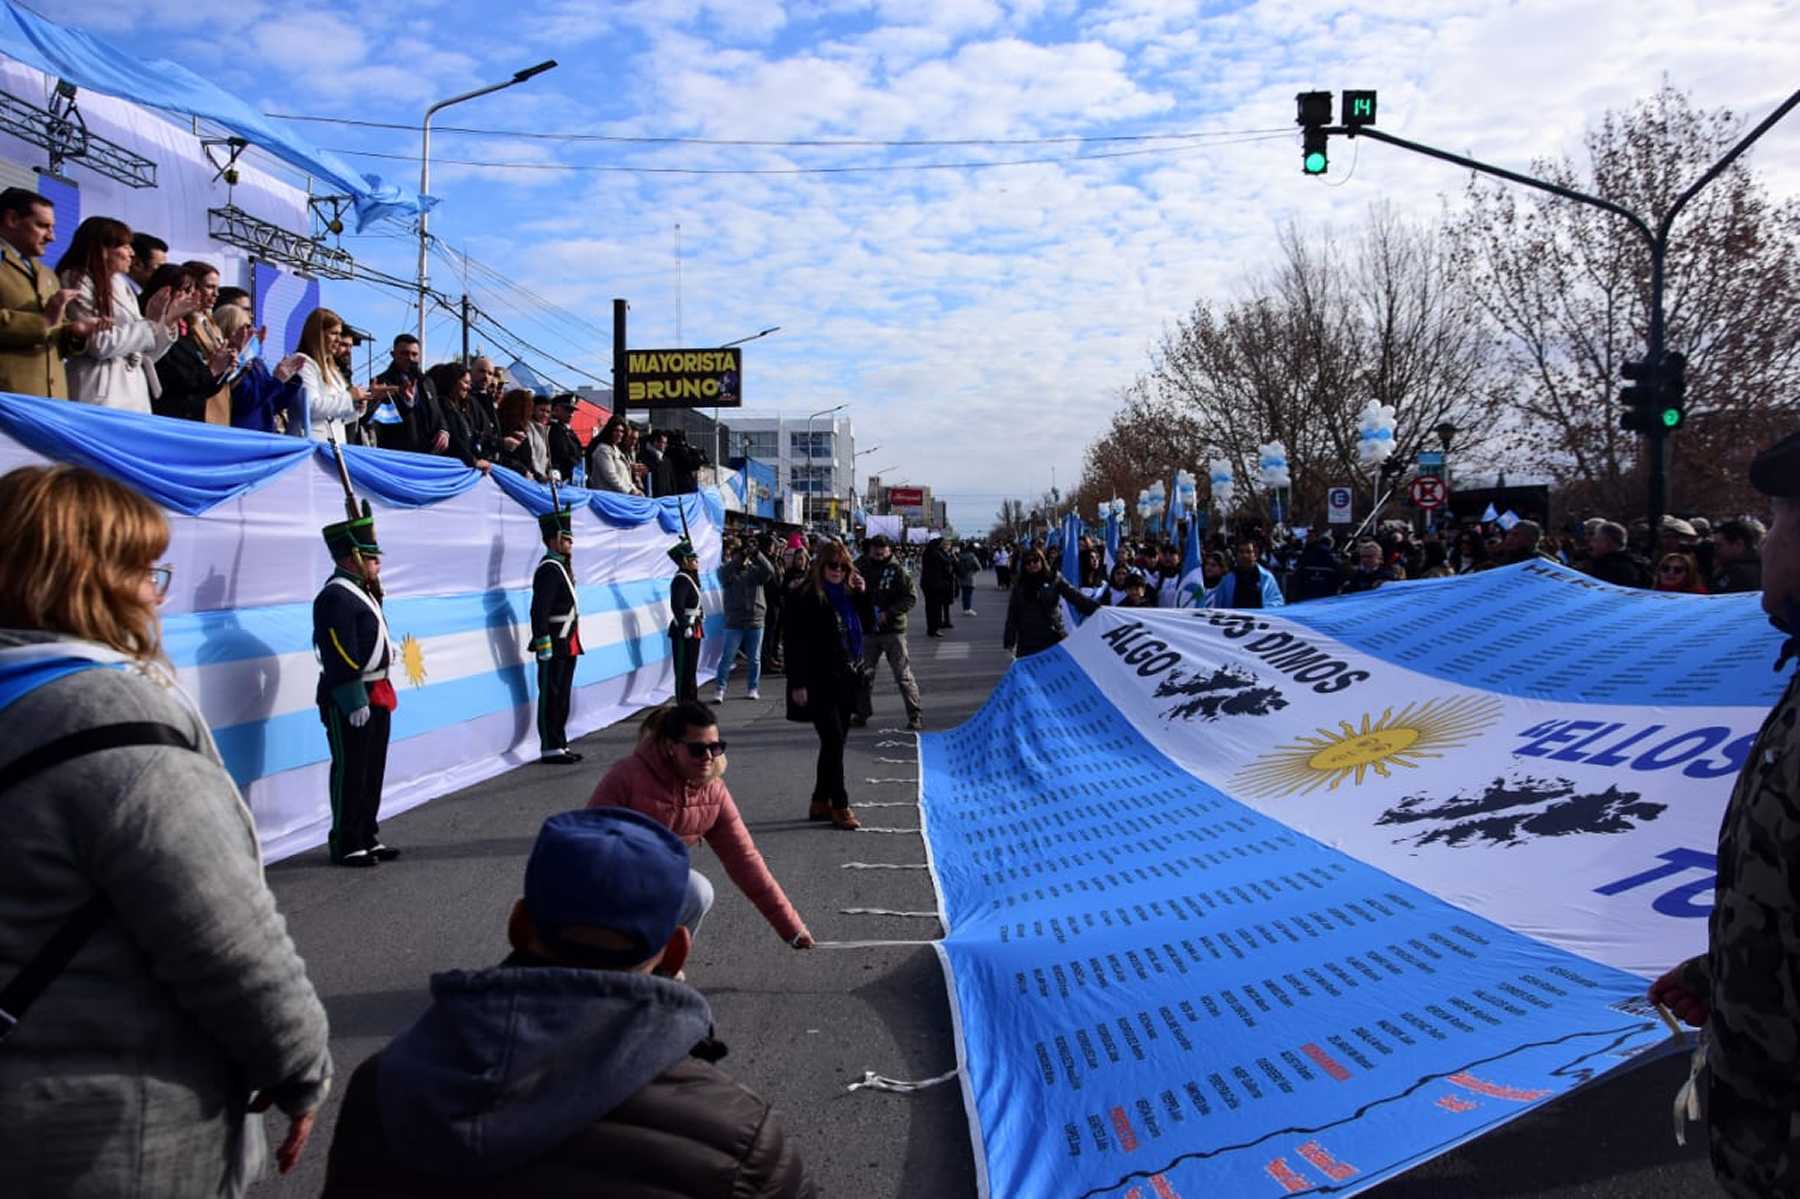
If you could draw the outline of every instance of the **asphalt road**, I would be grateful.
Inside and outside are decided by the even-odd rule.
[[[909,1095],[845,1090],[868,1070],[899,1079],[927,1079],[954,1067],[951,1020],[938,956],[927,946],[798,952],[787,948],[725,877],[716,858],[702,850],[695,862],[714,882],[719,896],[687,967],[689,981],[707,996],[730,1054],[721,1066],[775,1104],[825,1197],[962,1199],[976,1192],[961,1092],[954,1082]],[[403,859],[363,873],[332,869],[321,850],[270,867],[269,879],[329,1012],[340,1080],[424,1010],[432,971],[493,965],[507,953],[504,928],[537,827],[551,813],[581,806],[605,767],[628,752],[636,730],[627,722],[579,742],[587,761],[573,769],[526,767],[384,823],[384,839],[404,849]],[[1671,1135],[1671,1101],[1685,1073],[1685,1058],[1669,1058],[1597,1084],[1367,1193],[1385,1199],[1540,1197],[1544,1199],[1672,1199],[1714,1195],[1701,1128],[1678,1150]],[[840,832],[805,820],[816,742],[810,728],[783,720],[780,678],[765,678],[762,702],[745,701],[741,671],[721,712],[722,734],[732,743],[727,781],[770,867],[820,940],[927,940],[942,932],[934,919],[845,914],[846,907],[929,912],[937,907],[926,871],[844,868],[848,862],[922,863],[922,847],[915,833]],[[938,641],[924,637],[922,612],[910,640],[930,728],[947,728],[973,715],[1010,663],[1000,646],[1002,598],[988,581],[976,595],[979,612]],[[876,719],[852,739],[847,762],[853,802],[869,827],[917,830],[915,749],[905,723],[898,695],[885,671],[876,684]],[[318,1194],[336,1112],[335,1094],[296,1173],[255,1189],[257,1199]]]

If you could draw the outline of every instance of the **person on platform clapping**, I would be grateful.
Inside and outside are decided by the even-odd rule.
[[[838,829],[853,830],[861,826],[849,804],[844,762],[845,744],[858,701],[867,694],[864,682],[864,630],[856,602],[866,586],[842,543],[829,542],[822,545],[803,586],[790,594],[784,624],[788,720],[812,724],[820,740],[815,780],[809,808],[809,820],[830,820]]]
[[[590,450],[589,486],[596,490],[638,495],[644,494],[637,485],[633,470],[634,464],[626,457],[623,445],[629,430],[625,418],[615,414],[605,423]]]
[[[787,944],[798,949],[813,948],[813,938],[762,858],[724,781],[727,743],[720,736],[716,716],[708,706],[692,701],[672,703],[652,710],[642,722],[635,752],[609,769],[589,799],[587,808],[626,807],[650,817],[679,836],[692,851],[703,839],[718,856],[728,876]],[[714,890],[704,875],[690,869],[688,890],[679,922],[695,934],[714,902]]]
[[[498,414],[501,429],[499,463],[528,478],[540,482],[548,482],[548,461],[547,442],[540,433],[534,438],[533,425],[536,397],[529,391],[520,387],[506,391],[499,405]]]
[[[153,399],[160,391],[154,365],[177,341],[179,322],[197,309],[201,301],[183,268],[170,268],[153,278],[141,311],[126,274],[133,255],[131,230],[122,222],[101,216],[82,221],[56,268],[63,286],[77,293],[64,310],[70,319],[96,321],[94,330],[74,346],[65,363],[70,396],[78,402],[150,414]]]
[[[348,344],[342,319],[335,312],[321,307],[310,312],[303,325],[297,357],[297,372],[301,381],[306,435],[316,441],[329,440],[332,421],[350,424],[356,420],[363,408],[364,399],[339,366],[340,358]],[[283,379],[282,368],[277,367],[276,378]]]
[[[234,335],[226,336],[210,317],[219,292],[219,271],[208,263],[193,260],[180,266],[199,301],[197,310],[181,320],[177,342],[155,364],[159,392],[152,401],[152,409],[162,416],[218,424],[231,424],[231,384],[237,373],[239,357],[253,330],[242,324]]]

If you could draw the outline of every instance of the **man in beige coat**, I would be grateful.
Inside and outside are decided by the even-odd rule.
[[[95,330],[97,320],[64,321],[64,308],[75,292],[58,289],[55,272],[39,260],[55,237],[55,212],[50,200],[24,188],[9,188],[0,193],[0,391],[65,399],[70,398],[61,358],[60,342],[65,333],[84,338]]]

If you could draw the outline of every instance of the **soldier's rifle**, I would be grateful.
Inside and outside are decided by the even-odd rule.
[[[338,422],[328,422],[328,440],[331,447],[344,494],[347,519],[353,521],[372,517],[372,510],[366,500],[358,501],[348,469],[343,445],[340,439]],[[363,555],[352,538],[352,556],[357,563],[366,590],[379,602],[385,597],[378,578],[372,578],[368,575]]]

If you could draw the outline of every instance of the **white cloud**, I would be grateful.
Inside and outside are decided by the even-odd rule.
[[[1082,454],[1162,328],[1203,296],[1229,300],[1271,259],[1277,229],[1288,220],[1349,234],[1378,199],[1425,220],[1461,193],[1467,173],[1374,142],[1335,142],[1327,180],[1302,178],[1291,118],[1296,90],[1372,86],[1381,91],[1383,129],[1511,166],[1578,150],[1582,131],[1606,108],[1622,108],[1657,88],[1665,65],[1703,108],[1727,105],[1756,120],[1792,88],[1791,3],[1753,0],[1726,7],[1665,0],[1624,8],[1598,0],[1394,0],[1333,11],[1308,0],[1262,0],[1224,10],[1184,0],[945,0],[555,0],[505,11],[443,0],[425,13],[366,0],[300,12],[210,0],[94,0],[80,18],[92,28],[127,32],[146,53],[190,52],[212,22],[248,44],[254,55],[220,54],[218,70],[283,103],[411,122],[422,103],[543,55],[563,60],[559,71],[456,112],[459,125],[755,139],[1022,137],[1183,129],[1291,131],[1273,140],[1172,149],[1152,156],[966,171],[800,176],[569,175],[438,166],[433,183],[447,198],[432,227],[539,294],[605,327],[612,296],[630,296],[635,340],[675,337],[674,223],[683,225],[682,326],[688,340],[737,337],[775,323],[784,331],[747,349],[751,405],[800,412],[852,401],[860,441],[957,500],[964,527],[984,525],[991,500],[1074,483]],[[887,149],[586,145],[445,135],[438,156],[716,168],[1072,156],[1071,145]],[[604,375],[606,340],[521,302],[495,312],[536,342]],[[1800,117],[1773,131],[1755,160],[1778,196],[1800,195]],[[417,136],[318,128],[318,141],[410,153]],[[405,243],[366,242],[372,262],[410,275]]]

